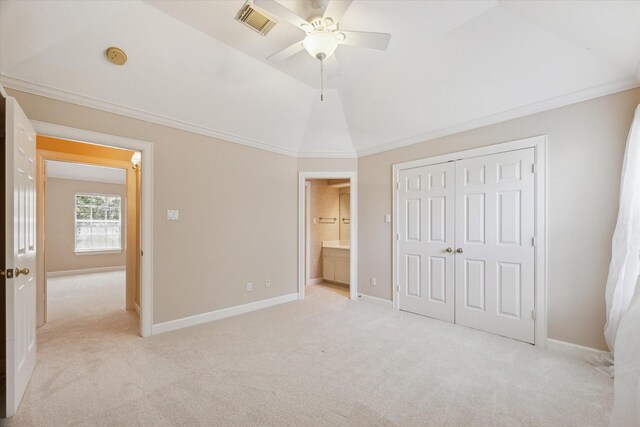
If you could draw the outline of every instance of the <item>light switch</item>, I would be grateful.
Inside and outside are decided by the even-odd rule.
[[[385,218],[385,223],[390,223],[391,221],[391,214],[387,213],[389,214],[385,214],[384,220]]]
[[[179,220],[179,211],[177,210],[168,210],[167,213],[167,220],[171,220],[175,221]]]

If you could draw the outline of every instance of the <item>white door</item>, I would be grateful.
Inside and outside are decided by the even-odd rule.
[[[534,342],[534,181],[534,148],[456,161],[456,253],[455,257],[456,323],[531,343]]]
[[[35,276],[36,268],[35,201],[36,153],[35,132],[29,121],[14,98],[7,97],[6,165],[6,269],[12,269],[6,281],[6,306],[7,328],[6,334],[7,368],[7,417],[15,414],[26,389],[36,364],[36,283]]]
[[[398,260],[399,272],[398,283],[399,309],[453,322],[454,318],[454,256],[452,250],[454,243],[454,163],[450,162],[400,171],[398,206],[399,217],[398,236]]]

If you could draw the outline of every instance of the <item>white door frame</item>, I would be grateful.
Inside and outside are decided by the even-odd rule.
[[[45,122],[31,121],[38,135],[43,135],[68,140],[122,148],[142,152],[144,165],[141,169],[141,249],[145,255],[141,257],[140,306],[140,334],[144,337],[152,335],[153,315],[153,143],[105,134]]]
[[[309,181],[305,181],[305,246],[305,286],[310,284],[311,277],[310,276],[311,264],[310,259],[311,253],[309,242],[311,238],[310,226],[311,224],[311,214],[310,210],[311,204],[311,186]]]
[[[304,299],[305,292],[306,272],[306,232],[305,204],[306,200],[305,181],[312,179],[350,179],[350,217],[357,219],[351,221],[350,230],[350,300],[357,300],[357,226],[358,222],[357,217],[357,172],[299,172],[298,195],[298,299]]]
[[[546,135],[541,135],[524,139],[456,152],[434,157],[394,164],[392,181],[393,195],[393,230],[398,233],[398,202],[399,198],[397,185],[400,171],[408,169],[469,158],[482,156],[527,148],[535,148],[535,248],[535,345],[547,348],[547,295],[546,258],[546,173],[545,169],[546,155]],[[392,276],[393,280],[392,298],[394,310],[399,310],[399,304],[398,287],[399,283],[398,252],[398,242],[394,236],[393,241]]]

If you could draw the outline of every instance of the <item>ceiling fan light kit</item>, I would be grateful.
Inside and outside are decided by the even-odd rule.
[[[351,4],[353,0],[330,0],[322,16],[315,16],[308,20],[302,18],[275,0],[254,0],[254,4],[282,20],[287,22],[304,31],[306,35],[304,39],[268,57],[267,60],[278,61],[291,57],[302,50],[306,50],[311,56],[321,62],[321,102],[323,98],[323,80],[325,61],[332,56],[340,44],[383,50],[387,49],[391,35],[387,33],[355,32],[339,31],[339,23],[343,14]],[[311,4],[317,6],[320,2],[315,2]]]
[[[339,43],[335,33],[324,31],[315,31],[306,36],[302,43],[306,51],[313,57],[322,61],[332,55],[336,49]]]

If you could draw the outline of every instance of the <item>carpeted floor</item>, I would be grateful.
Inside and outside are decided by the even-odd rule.
[[[305,300],[144,339],[137,337],[137,316],[124,311],[124,278],[120,272],[52,279],[49,283],[49,321],[38,333],[38,364],[18,414],[5,424],[12,426],[63,426],[67,425],[124,426],[312,425],[537,426],[606,426],[612,404],[612,381],[585,363],[512,340],[367,303],[347,300],[343,291],[323,286],[309,286]]]

